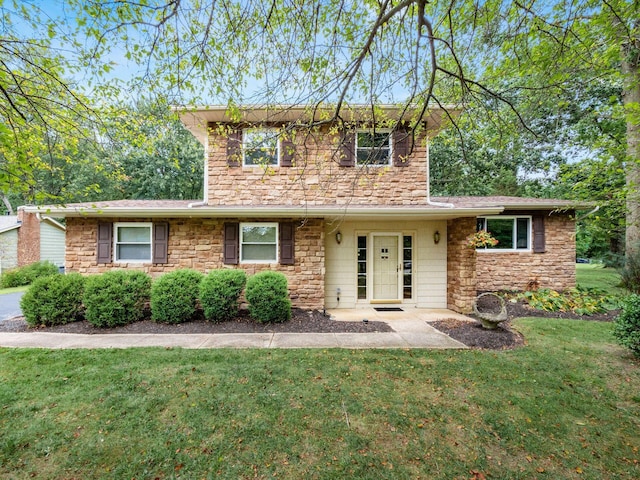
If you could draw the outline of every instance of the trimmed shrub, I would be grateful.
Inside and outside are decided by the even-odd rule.
[[[197,305],[200,283],[204,276],[202,273],[191,269],[180,269],[163,275],[153,282],[151,289],[151,317],[153,321],[167,323],[178,324],[192,319],[197,310]]]
[[[291,317],[291,302],[288,297],[288,284],[286,276],[280,272],[264,271],[250,277],[247,282],[245,296],[249,305],[249,312],[252,318],[263,323],[288,321]]]
[[[85,277],[76,272],[65,275],[52,275],[36,279],[22,297],[20,303],[21,308],[27,322],[31,326],[38,326],[43,325],[48,326],[61,325],[79,320],[83,310],[82,300],[85,281]]]
[[[212,270],[203,280],[200,286],[200,299],[204,312],[205,318],[210,321],[216,322],[220,322],[232,319],[237,315],[239,306],[238,301],[246,282],[246,273],[242,270],[230,269]]]
[[[59,273],[59,267],[48,261],[40,261],[4,272],[0,278],[0,288],[11,288],[29,285],[33,283],[38,278],[54,275]]]
[[[625,299],[621,312],[614,322],[613,336],[617,339],[618,343],[630,349],[635,355],[640,357],[640,295],[632,294]]]
[[[151,279],[146,273],[139,271],[114,270],[98,275],[87,277],[83,300],[85,307],[85,317],[88,322],[97,327],[112,327],[129,324],[141,320],[144,316],[144,310],[146,303],[150,301]]]

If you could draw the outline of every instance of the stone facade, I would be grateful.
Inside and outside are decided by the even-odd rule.
[[[221,127],[210,126],[208,151],[208,201],[210,205],[347,205],[426,205],[426,141],[424,135],[417,138],[407,166],[369,167],[349,167],[339,166],[340,146],[340,134],[325,129],[315,133],[299,134],[295,137],[296,155],[292,167],[253,167],[231,166],[227,165],[227,147],[228,137]]]
[[[66,252],[65,263],[66,271],[87,274],[102,273],[115,268],[128,268],[142,270],[154,277],[166,272],[180,268],[191,268],[206,273],[214,269],[227,268],[241,268],[250,275],[263,270],[276,270],[285,274],[288,278],[290,297],[295,308],[322,309],[324,304],[324,221],[315,219],[308,219],[295,230],[295,265],[258,264],[223,265],[223,223],[230,220],[197,218],[189,219],[161,219],[169,222],[168,263],[164,264],[142,263],[97,263],[96,255],[98,222],[133,221],[129,219],[107,218],[72,218],[67,218]],[[134,220],[140,222],[150,222],[154,220],[141,218]],[[232,219],[241,223],[244,219]]]
[[[502,252],[494,251],[478,253],[476,265],[477,285],[478,291],[518,290],[522,291],[543,288],[549,288],[557,290],[564,290],[575,286],[575,259],[576,255],[575,242],[575,222],[569,214],[543,212],[545,220],[545,253],[521,252]]]
[[[476,226],[476,217],[466,217],[448,220],[447,225],[447,280],[448,284],[447,299],[448,308],[460,313],[471,313],[477,292],[476,259],[477,255],[475,249],[466,246],[466,238],[475,232]]]

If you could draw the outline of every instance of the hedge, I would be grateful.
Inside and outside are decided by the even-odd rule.
[[[254,275],[248,279],[246,287],[245,297],[249,305],[249,312],[252,318],[262,323],[275,322],[283,322],[291,319],[291,302],[288,297],[288,285],[286,276],[279,272],[265,271]]]
[[[81,318],[83,310],[82,300],[85,281],[85,277],[76,272],[65,275],[53,275],[36,279],[22,297],[20,303],[21,309],[29,326],[51,326],[64,324],[76,321]]]
[[[204,276],[201,272],[190,269],[182,269],[167,273],[153,282],[151,289],[151,319],[157,322],[177,324],[191,320],[197,311],[200,284]]]
[[[144,316],[144,310],[147,303],[150,299],[151,279],[146,273],[139,271],[114,270],[98,275],[87,277],[83,300],[86,310],[85,316],[88,322],[97,327],[112,327],[129,324],[141,320]]]

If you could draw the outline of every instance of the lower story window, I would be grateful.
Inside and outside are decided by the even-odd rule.
[[[277,258],[278,246],[277,242],[278,236],[278,223],[242,223],[240,226],[240,258],[241,262],[263,263],[276,262]]]
[[[367,299],[367,236],[358,236],[357,239],[357,298],[360,300]]]
[[[515,217],[497,216],[495,217],[479,217],[477,220],[477,231],[485,230],[491,234],[498,242],[495,246],[477,249],[480,250],[531,250],[531,217]]]
[[[115,251],[115,261],[147,262],[151,261],[152,251],[152,223],[114,223],[115,233],[114,237],[115,243],[114,247]]]
[[[403,299],[411,299],[413,295],[412,287],[413,283],[412,270],[413,272],[413,253],[412,236],[406,235],[403,238]]]

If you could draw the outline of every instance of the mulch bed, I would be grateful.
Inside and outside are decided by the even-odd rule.
[[[17,332],[38,331],[56,333],[95,334],[123,334],[130,333],[153,334],[204,334],[227,333],[338,333],[392,332],[392,328],[385,322],[345,322],[333,320],[319,311],[310,311],[293,309],[291,321],[272,324],[261,324],[252,320],[245,311],[233,320],[220,323],[214,323],[199,319],[177,325],[162,324],[147,320],[120,327],[105,329],[93,327],[86,320],[52,327],[30,328],[22,317],[0,322],[0,332]],[[489,330],[482,327],[480,323],[449,319],[430,323],[433,327],[472,348],[496,350],[513,349],[525,344],[525,340],[520,333],[510,328],[510,320],[519,317],[535,317],[577,319],[597,321],[613,321],[619,312],[615,311],[589,316],[582,316],[567,312],[546,312],[532,309],[522,302],[507,302],[508,319],[495,330]]]
[[[96,334],[208,334],[235,333],[353,333],[376,332],[394,332],[387,323],[371,321],[367,323],[359,322],[340,322],[333,320],[319,311],[309,311],[293,308],[291,320],[286,322],[262,324],[251,319],[246,311],[242,311],[234,320],[218,323],[208,322],[203,319],[199,319],[175,325],[171,324],[156,323],[150,320],[144,320],[127,325],[113,328],[97,328],[85,321],[74,322],[69,324],[47,327],[30,328],[23,319],[15,319],[12,326],[4,326],[5,322],[0,323],[0,331],[26,332],[34,330],[55,333]]]
[[[485,329],[480,323],[468,322],[452,319],[445,320],[431,323],[432,326],[472,348],[497,350],[512,349],[525,344],[525,339],[520,333],[512,329],[510,323],[512,319],[522,317],[532,317],[587,320],[592,321],[613,321],[619,313],[618,309],[606,313],[584,316],[569,312],[548,312],[531,308],[524,302],[520,301],[514,302],[506,301],[508,320],[502,323],[494,330]],[[491,296],[486,301],[491,303]]]

